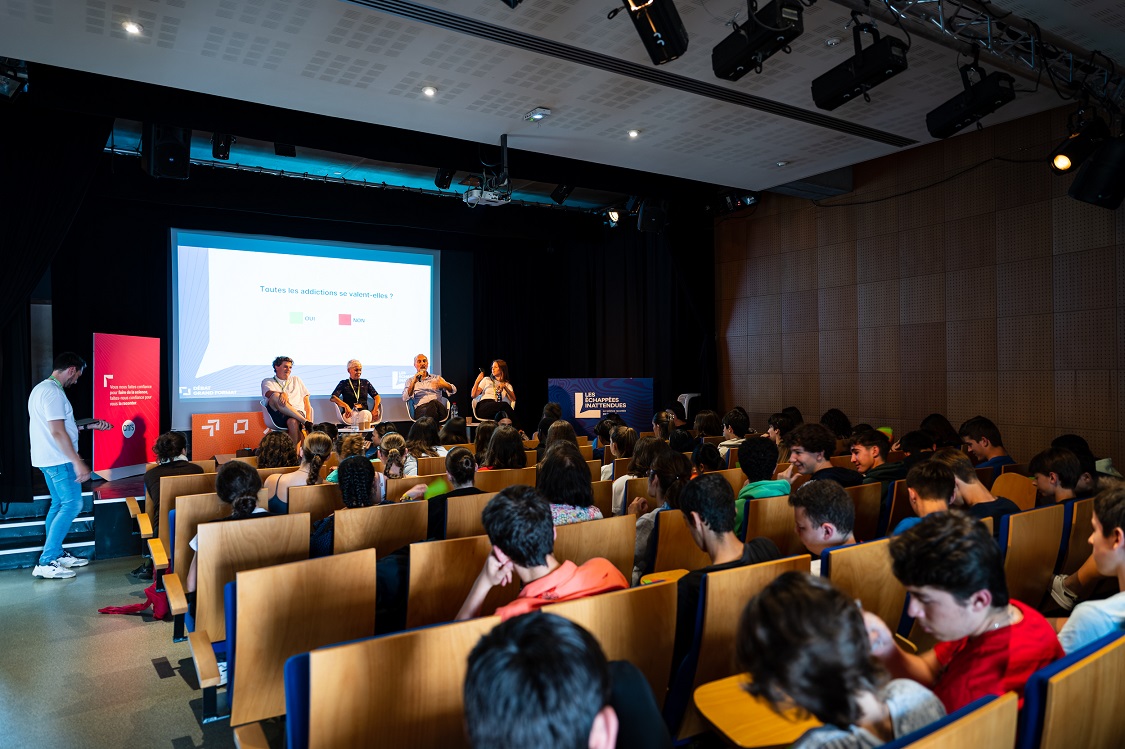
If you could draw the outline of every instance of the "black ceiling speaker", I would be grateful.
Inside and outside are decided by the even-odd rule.
[[[1119,208],[1125,198],[1125,137],[1107,139],[1080,168],[1068,191],[1069,196],[1077,200],[1112,210]]]
[[[142,167],[146,173],[156,178],[188,179],[190,166],[190,144],[192,131],[188,129],[145,122],[142,127],[141,151]]]

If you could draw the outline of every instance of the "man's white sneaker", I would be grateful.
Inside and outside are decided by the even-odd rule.
[[[1051,591],[1051,595],[1054,601],[1062,608],[1068,611],[1073,609],[1077,601],[1077,595],[1068,589],[1065,584],[1066,574],[1060,574],[1053,577]]]
[[[38,565],[33,568],[33,576],[48,579],[63,579],[76,577],[76,573],[59,563],[58,559],[46,565]]]
[[[56,560],[59,564],[66,568],[81,567],[89,564],[89,560],[87,559],[75,556],[64,549],[62,556]]]

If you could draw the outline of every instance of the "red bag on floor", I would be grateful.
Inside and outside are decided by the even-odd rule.
[[[133,614],[140,613],[152,606],[154,618],[161,620],[167,617],[170,611],[166,593],[157,591],[155,582],[143,590],[148,602],[118,606],[111,606],[98,609],[99,613],[108,614]]]

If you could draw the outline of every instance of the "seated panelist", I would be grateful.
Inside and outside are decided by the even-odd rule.
[[[369,429],[372,421],[381,421],[381,397],[372,384],[366,379],[361,378],[362,365],[359,360],[353,359],[348,362],[347,369],[350,378],[340,381],[331,395],[331,400],[339,406],[346,422],[363,430]],[[369,408],[369,402],[373,404]]]
[[[457,392],[456,387],[440,376],[429,372],[428,367],[429,359],[423,354],[418,354],[414,361],[416,375],[410,378],[403,389],[403,401],[414,401],[414,418],[418,419],[428,415],[439,423],[444,421],[448,414],[447,406],[442,402],[442,390],[448,391],[451,396]]]
[[[471,394],[475,404],[474,412],[477,418],[482,420],[493,419],[499,411],[509,411],[514,410],[516,403],[516,396],[509,380],[508,366],[503,359],[497,359],[492,362],[490,375],[485,375],[482,371],[475,380]]]
[[[273,365],[275,375],[262,381],[261,386],[262,396],[267,400],[267,410],[275,426],[279,429],[286,429],[295,444],[300,444],[303,438],[302,429],[307,432],[312,430],[313,414],[309,391],[299,377],[292,374],[293,360],[285,355],[274,358]]]

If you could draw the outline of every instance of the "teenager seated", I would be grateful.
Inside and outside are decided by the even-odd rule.
[[[376,502],[381,504],[387,502],[387,482],[391,479],[402,478],[408,475],[417,475],[417,462],[407,453],[405,439],[398,432],[390,432],[383,437],[377,449],[377,455],[383,466],[382,473],[378,475],[374,495]]]
[[[800,540],[813,557],[811,564],[811,573],[819,576],[821,568],[821,553],[828,549],[855,544],[854,527],[855,509],[850,495],[835,481],[809,481],[789,495],[788,504],[793,508],[795,529]]]
[[[589,469],[576,444],[560,438],[550,445],[545,452],[543,461],[536,473],[536,489],[549,500],[554,526],[602,519],[603,515],[594,502],[591,479]]]
[[[487,454],[490,441],[493,434],[499,425],[495,421],[487,420],[478,423],[476,427],[474,438],[474,457],[478,467],[484,465]]]
[[[925,517],[936,512],[948,512],[955,489],[955,477],[950,467],[938,461],[930,460],[918,464],[911,469],[905,479],[908,492],[909,503],[916,516],[904,518],[893,528],[891,536],[899,535],[920,522]]]
[[[947,714],[940,700],[926,688],[909,679],[889,679],[884,667],[874,658],[863,614],[854,601],[825,579],[798,572],[786,572],[774,580],[748,604],[741,617],[736,640],[736,661],[752,678],[745,688],[750,694],[764,699],[779,713],[795,706],[825,724],[807,731],[792,745],[794,749],[865,749],[878,746],[923,727]]]
[[[442,426],[439,432],[439,439],[440,445],[447,447],[458,445],[463,445],[469,443],[467,428],[467,423],[464,417],[457,416],[452,418]]]
[[[691,462],[693,466],[693,476],[697,477],[709,472],[723,470],[727,468],[726,462],[721,456],[716,445],[709,443],[696,443],[691,451]]]
[[[408,452],[413,458],[432,457],[444,456],[447,452],[447,448],[441,444],[438,422],[430,417],[421,417],[411,425],[406,437],[406,444]]]
[[[323,482],[320,475],[321,468],[332,452],[332,441],[325,433],[313,432],[307,436],[302,445],[300,462],[296,471],[268,476],[264,484],[267,492],[269,511],[276,514],[288,514],[289,488],[315,485]]]
[[[616,459],[632,458],[638,439],[637,431],[624,425],[613,428],[607,447],[613,459],[601,467],[601,480],[614,480],[613,472]]]
[[[863,477],[860,473],[854,470],[833,465],[830,460],[836,449],[836,437],[828,428],[820,424],[802,424],[791,432],[786,439],[790,452],[790,466],[778,476],[793,483],[799,475],[806,475],[809,481],[832,480],[845,487],[855,486],[862,483]]]
[[[910,678],[933,690],[950,713],[983,696],[1017,692],[1021,700],[1026,681],[1033,672],[1064,655],[1054,630],[1044,617],[1027,604],[1009,599],[1000,550],[984,524],[959,511],[931,514],[903,534],[891,539],[890,548],[895,576],[910,594],[907,612],[938,643],[933,650],[916,655],[897,647],[888,626],[870,612],[864,616],[876,642],[873,652],[896,678]]]
[[[427,539],[444,539],[446,531],[447,509],[447,498],[480,494],[484,493],[473,485],[477,468],[474,456],[466,447],[455,447],[446,455],[446,477],[449,487],[449,491],[427,498],[428,522]],[[403,501],[423,499],[429,487],[424,484],[418,484],[403,494]]]
[[[628,481],[635,478],[643,478],[647,477],[653,461],[658,454],[669,449],[665,443],[654,437],[640,437],[636,442],[631,460],[622,475],[616,477],[612,485],[612,514],[616,516],[624,514],[632,500],[626,497],[626,489]]]
[[[1002,466],[1015,464],[1015,460],[1010,456],[1003,445],[1001,433],[992,421],[982,416],[977,416],[965,421],[958,430],[959,434],[968,450],[969,454],[977,460],[977,468],[994,468],[998,473]]]
[[[464,620],[481,615],[481,607],[493,586],[506,586],[517,576],[523,586],[517,598],[494,613],[504,619],[527,613],[550,603],[576,599],[629,587],[628,582],[612,563],[597,556],[579,566],[570,561],[559,562],[553,555],[555,532],[549,501],[530,486],[513,486],[503,490],[487,504],[482,513],[482,524],[493,548],[455,619]]]
[[[931,456],[933,461],[942,463],[950,467],[954,475],[954,493],[949,506],[961,508],[976,519],[993,518],[993,535],[998,537],[1000,529],[1000,519],[1005,515],[1020,512],[1019,507],[1008,498],[994,496],[981,482],[968,456],[958,448],[944,447],[934,453],[924,453]]]
[[[375,472],[373,464],[363,455],[353,455],[343,459],[337,470],[337,482],[340,488],[344,508],[359,508],[371,506],[373,502],[373,487]],[[334,528],[335,512],[312,524],[310,539],[309,557],[314,558],[332,555],[334,546]]]
[[[638,584],[648,560],[652,535],[655,528],[655,519],[658,512],[669,509],[679,509],[679,495],[691,480],[691,463],[683,454],[672,452],[663,441],[656,440],[659,449],[648,473],[648,498],[637,497],[629,504],[628,513],[637,517],[636,526],[634,564],[631,584]]]
[[[483,464],[479,466],[479,470],[498,470],[521,469],[527,467],[527,454],[523,446],[523,442],[517,430],[510,426],[499,425],[495,430],[488,445],[487,454]]]
[[[356,456],[365,456],[368,444],[365,437],[361,434],[350,434],[345,437],[340,444],[339,453],[339,457],[341,462],[349,457]],[[329,483],[338,483],[338,467],[330,471],[324,480]]]
[[[907,466],[901,462],[888,462],[887,458],[891,450],[889,438],[881,431],[869,429],[861,432],[857,431],[852,438],[850,445],[851,461],[854,468],[863,475],[863,484],[881,483],[883,500],[887,501],[890,487],[894,482],[906,478]]]
[[[257,506],[259,491],[262,487],[262,482],[256,469],[243,461],[231,461],[219,467],[216,477],[215,489],[219,500],[232,506],[231,514],[224,520],[241,520],[256,515],[270,515],[267,511]],[[195,591],[197,580],[197,560],[199,549],[199,538],[198,533],[189,542],[189,547],[194,552],[184,584],[185,591],[191,593]]]
[[[738,449],[739,465],[746,479],[735,502],[735,530],[741,533],[744,528],[746,517],[746,503],[752,499],[788,495],[792,487],[787,480],[773,478],[777,465],[778,449],[776,443],[769,439],[751,439],[743,442]]]
[[[1077,498],[1077,484],[1083,473],[1082,465],[1077,455],[1067,448],[1051,447],[1035,455],[1029,462],[1027,470],[1036,486],[1037,492],[1036,507],[1050,506]]]
[[[181,432],[170,431],[157,438],[152,449],[158,463],[144,473],[143,480],[148,500],[145,510],[151,522],[154,537],[159,536],[160,504],[160,478],[167,476],[189,475],[205,473],[203,467],[189,461],[186,455],[186,439]],[[133,576],[150,580],[153,576],[153,562],[148,557],[141,566],[131,572]]]
[[[257,468],[266,469],[297,466],[299,462],[296,449],[296,444],[286,432],[270,432],[262,437],[257,452]]]
[[[1068,654],[1106,635],[1125,628],[1125,489],[1117,488],[1104,491],[1095,497],[1092,521],[1092,532],[1089,538],[1093,551],[1092,555],[1098,574],[1108,577],[1116,577],[1121,592],[1103,600],[1089,601],[1078,604],[1059,633],[1059,641]]]

